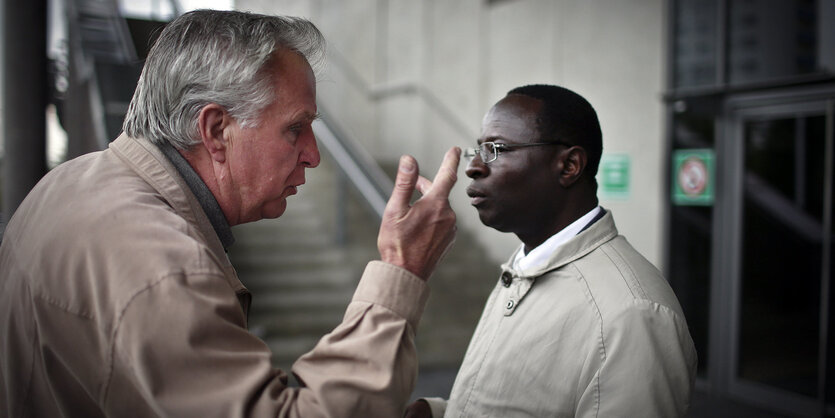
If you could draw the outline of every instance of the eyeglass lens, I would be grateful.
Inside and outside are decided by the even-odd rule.
[[[496,152],[495,147],[493,142],[486,142],[481,144],[480,149],[482,160],[486,162],[490,162],[496,159]]]
[[[494,143],[490,142],[485,142],[474,148],[466,150],[464,156],[471,159],[477,155],[481,158],[483,162],[488,162],[493,161],[496,157],[495,148]]]

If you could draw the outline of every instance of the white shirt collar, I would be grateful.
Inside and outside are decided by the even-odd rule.
[[[526,255],[524,252],[524,244],[522,244],[522,248],[517,252],[512,264],[514,270],[521,271],[528,270],[541,264],[546,262],[553,252],[559,247],[583,230],[598,214],[603,209],[599,206],[596,207],[557,233],[553,235],[544,242],[532,250]]]

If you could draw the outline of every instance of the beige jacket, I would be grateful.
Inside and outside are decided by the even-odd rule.
[[[682,310],[674,293],[659,271],[618,234],[611,212],[607,212],[602,218],[558,248],[545,264],[522,271],[513,270],[508,263],[502,266],[504,281],[499,282],[489,297],[453,386],[449,402],[436,398],[428,399],[434,417],[618,417],[667,418],[684,416],[688,409],[696,371],[697,357]]]
[[[148,141],[121,136],[107,150],[83,156],[53,169],[33,190],[9,222],[0,251],[0,416],[16,417],[99,416],[137,417],[160,416],[183,417],[400,417],[417,375],[413,336],[428,295],[427,284],[405,270],[377,261],[368,265],[342,323],[296,363],[293,370],[305,387],[289,389],[285,373],[271,367],[269,348],[245,328],[249,294],[239,280],[201,206],[169,161]]]

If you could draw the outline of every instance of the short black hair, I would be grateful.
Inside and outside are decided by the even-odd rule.
[[[586,170],[593,181],[596,176],[602,152],[602,133],[596,112],[590,103],[580,95],[570,90],[560,86],[540,84],[533,84],[515,88],[509,91],[506,95],[517,94],[528,96],[543,101],[543,106],[536,120],[541,137],[540,141],[563,141],[586,149],[588,160]]]

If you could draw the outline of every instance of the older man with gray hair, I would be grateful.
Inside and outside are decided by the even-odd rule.
[[[224,251],[234,240],[229,226],[282,215],[288,198],[305,182],[305,169],[317,167],[320,157],[311,125],[317,114],[313,69],[322,52],[323,37],[310,22],[297,18],[264,16],[238,12],[198,11],[183,15],[167,26],[150,52],[124,124],[124,133],[105,150],[85,155],[55,168],[35,187],[10,220],[0,254],[0,416],[73,416],[364,417],[401,415],[416,376],[414,333],[428,294],[426,281],[455,236],[455,217],[447,198],[455,179],[460,149],[448,150],[434,183],[418,175],[417,161],[407,155],[401,158],[395,189],[385,211],[378,239],[380,261],[369,262],[342,322],[292,367],[302,387],[289,388],[286,373],[271,367],[269,348],[245,328],[251,295],[238,278]],[[410,205],[410,196],[416,187],[424,196]]]

